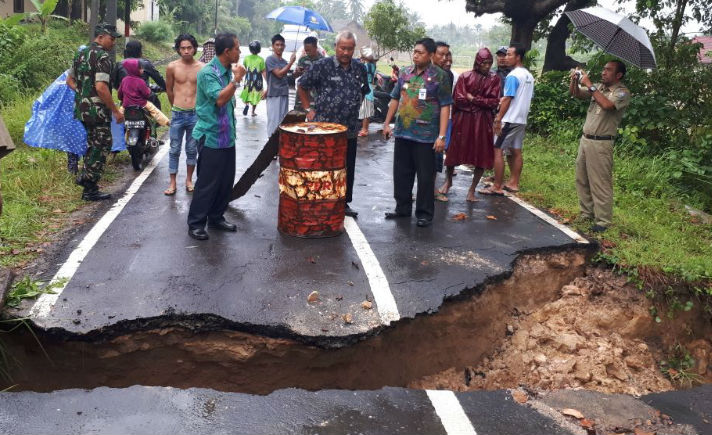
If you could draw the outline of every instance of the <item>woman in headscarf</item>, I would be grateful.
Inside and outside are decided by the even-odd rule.
[[[358,119],[362,120],[362,127],[358,134],[359,137],[364,137],[368,136],[369,130],[370,118],[375,114],[374,103],[373,83],[376,72],[377,71],[375,58],[373,54],[373,50],[369,47],[363,47],[361,50],[361,60],[366,68],[370,91],[364,98],[360,107]]]
[[[472,183],[468,191],[466,201],[476,202],[475,189],[484,171],[492,168],[494,159],[493,126],[494,110],[498,105],[501,82],[498,76],[490,70],[493,62],[493,57],[488,48],[482,48],[477,53],[473,70],[463,73],[459,78],[455,86],[453,98],[454,102],[452,120],[453,124],[451,139],[446,157],[447,175],[445,184],[441,187],[440,192],[446,194],[452,185],[452,176],[455,165],[470,165],[475,167]]]

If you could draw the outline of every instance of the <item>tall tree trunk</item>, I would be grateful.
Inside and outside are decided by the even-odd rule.
[[[116,26],[117,16],[117,0],[107,0],[106,5],[106,11],[105,13],[106,23],[110,25]],[[115,45],[109,53],[112,63],[116,61],[116,50]]]
[[[670,43],[668,49],[669,54],[667,60],[666,59],[667,66],[670,66],[674,53],[676,44],[679,37],[679,32],[683,21],[684,15],[688,0],[677,0],[674,18],[672,22],[672,30],[671,34]]]
[[[534,31],[539,21],[534,19],[520,20],[513,18],[512,21],[512,27],[510,43],[516,43],[522,45],[526,50],[530,50],[532,44]]]
[[[560,16],[550,33],[547,39],[547,46],[543,68],[543,72],[554,70],[564,71],[581,65],[582,64],[566,54],[566,42],[571,33],[569,25],[570,21],[565,13]],[[596,0],[571,0],[565,7],[564,12],[566,12],[579,9],[588,6],[596,5]]]
[[[98,22],[99,12],[99,0],[91,0],[90,14],[91,12],[89,27],[89,44],[94,40],[94,34],[95,28]]]

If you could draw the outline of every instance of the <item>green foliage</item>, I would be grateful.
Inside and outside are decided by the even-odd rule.
[[[393,51],[403,51],[408,52],[412,50],[415,41],[425,36],[426,32],[424,27],[419,24],[413,25],[408,18],[408,12],[402,4],[397,4],[392,0],[384,0],[374,5],[370,10],[366,16],[365,25],[370,37],[378,44],[378,50],[377,57],[381,57]]]
[[[59,0],[45,0],[44,2],[40,2],[40,0],[31,0],[32,4],[33,4],[37,11],[28,13],[27,16],[29,19],[36,18],[41,24],[42,32],[46,33],[47,28],[47,24],[50,18],[54,18],[63,20],[67,21],[67,18],[58,15],[54,15],[51,13],[55,10]]]
[[[678,343],[669,349],[667,359],[660,361],[660,369],[670,380],[683,387],[688,388],[695,384],[699,383],[701,380],[700,376],[693,372],[695,365],[695,360],[687,349]]]
[[[347,0],[348,8],[348,17],[349,19],[359,23],[362,22],[365,12],[365,8],[362,0]]]
[[[20,45],[26,36],[25,30],[22,26],[12,25],[4,22],[0,24],[0,59],[12,52]]]
[[[53,289],[64,286],[64,282],[58,282],[46,285],[39,281],[32,280],[29,276],[25,276],[24,278],[14,283],[11,289],[7,294],[5,304],[10,307],[18,307],[23,299],[32,299],[42,294],[54,294]]]
[[[170,24],[162,20],[141,23],[136,32],[136,35],[141,38],[151,42],[165,42],[171,40],[174,36],[174,31]]]
[[[8,27],[13,27],[18,25],[25,17],[25,15],[21,13],[18,13],[3,19],[0,19],[0,24],[4,25]]]
[[[247,45],[247,41],[243,41],[251,31],[251,25],[249,20],[243,17],[235,16],[229,12],[227,4],[220,4],[220,13],[218,16],[218,32],[230,32],[236,34],[243,45]]]
[[[57,29],[45,34],[34,24],[11,29],[8,33],[1,33],[0,40],[10,37],[11,41],[5,50],[0,51],[0,106],[6,105],[17,99],[24,93],[31,93],[43,89],[65,70],[70,66],[77,45],[76,40],[84,41],[85,36],[84,29],[79,25]]]
[[[212,32],[215,10],[215,2],[209,1],[181,0],[159,0],[160,15],[163,17],[171,17],[175,20],[176,30],[182,33],[204,34],[209,28]],[[173,28],[170,34],[166,36],[168,38],[173,37]]]

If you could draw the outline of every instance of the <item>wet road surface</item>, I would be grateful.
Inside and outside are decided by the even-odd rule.
[[[325,336],[335,342],[370,334],[399,319],[437,311],[445,299],[477,287],[490,278],[510,273],[514,259],[522,252],[576,245],[576,240],[505,197],[486,197],[472,205],[464,200],[470,174],[461,170],[448,203],[437,202],[434,224],[426,229],[415,226],[415,218],[389,221],[382,216],[393,207],[391,179],[393,142],[381,139],[372,126],[371,137],[359,139],[353,207],[360,213],[356,220],[347,219],[347,233],[328,239],[298,239],[277,232],[278,188],[278,164],[276,160],[245,196],[231,203],[225,217],[238,225],[237,233],[210,232],[211,240],[201,243],[188,237],[186,220],[191,194],[179,188],[175,197],[162,195],[168,183],[168,157],[161,157],[154,172],[141,174],[146,180],[126,202],[113,221],[96,238],[96,243],[76,262],[78,268],[65,276],[66,286],[59,295],[46,295],[20,315],[28,315],[38,326],[75,335],[99,333],[121,325],[137,324],[152,319],[209,317],[222,326],[277,336],[297,337],[308,343]],[[267,139],[264,106],[258,108],[259,117],[237,115],[237,178],[249,166]],[[67,244],[63,258],[74,256],[81,237]],[[317,303],[307,303],[307,296],[314,291],[320,292]],[[185,168],[182,160],[177,178],[181,187]],[[373,301],[373,309],[362,309],[363,301]],[[351,314],[352,323],[343,322],[343,315]],[[465,220],[452,219],[457,213],[464,213]]]
[[[200,389],[184,390],[154,387],[132,387],[127,389],[64,390],[46,394],[32,393],[0,394],[4,404],[0,409],[0,434],[41,433],[203,434],[368,434],[441,435],[452,434],[511,435],[523,433],[521,427],[527,427],[526,433],[554,435],[570,434],[551,419],[541,415],[534,410],[514,403],[507,391],[463,393],[433,392],[388,388],[376,391],[346,391],[326,390],[313,393],[294,389],[278,391],[267,396],[255,396]]]

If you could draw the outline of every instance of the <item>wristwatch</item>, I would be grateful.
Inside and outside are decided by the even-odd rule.
[[[446,138],[446,136],[441,135],[437,137],[437,138],[441,140],[445,140]]]
[[[593,93],[597,90],[596,86],[591,85],[588,89],[591,93]]]
[[[238,80],[234,79],[230,82],[237,88],[238,86],[239,88],[239,84],[240,82]]]

